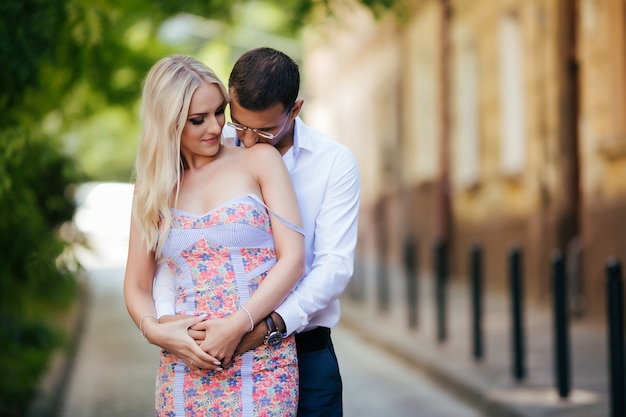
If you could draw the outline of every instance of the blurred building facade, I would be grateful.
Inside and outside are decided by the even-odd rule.
[[[626,260],[626,2],[621,0],[412,0],[403,16],[389,13],[376,19],[363,7],[343,3],[332,18],[324,18],[306,38],[306,119],[350,147],[358,159],[362,177],[362,206],[357,259],[362,263],[375,263],[389,269],[402,268],[406,240],[416,241],[420,273],[433,273],[433,245],[443,241],[449,250],[452,280],[467,280],[470,245],[480,244],[484,254],[484,278],[487,291],[508,292],[507,266],[509,250],[516,245],[522,250],[525,298],[531,303],[546,307],[551,301],[551,259],[556,249],[567,255],[572,310],[591,319],[603,318],[605,310],[605,264],[610,255]]]

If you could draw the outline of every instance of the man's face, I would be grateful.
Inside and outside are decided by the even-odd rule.
[[[293,121],[298,114],[296,104],[290,109],[286,109],[282,103],[277,103],[268,109],[261,111],[253,111],[246,109],[239,104],[235,94],[231,94],[232,100],[230,104],[230,110],[232,122],[237,132],[238,137],[245,147],[249,147],[253,146],[257,143],[269,143],[276,147],[281,153],[293,144]],[[270,138],[263,136],[274,136]]]

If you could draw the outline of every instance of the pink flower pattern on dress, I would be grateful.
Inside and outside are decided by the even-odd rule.
[[[269,260],[276,257],[274,248],[242,248],[241,253],[244,260],[244,264],[245,272],[250,272],[257,268]]]
[[[246,369],[242,356],[236,357],[234,361],[222,371],[190,370],[173,355],[163,350],[157,375],[156,403],[156,416],[176,416],[177,409],[186,417],[204,417],[213,416],[228,417],[241,416],[244,411],[244,384],[251,384],[252,415],[256,417],[295,416],[297,407],[298,387],[297,361],[294,337],[288,337],[277,347],[262,345],[250,353],[252,360],[246,374],[241,371]],[[231,249],[202,237],[186,247],[180,247],[173,251],[168,262],[170,269],[177,277],[177,314],[207,314],[211,319],[230,315],[242,306],[240,291],[247,291],[246,298],[256,290],[265,277],[276,256],[273,247],[256,247],[252,241],[244,248],[238,248],[236,254],[231,253]],[[234,203],[217,209],[201,217],[188,216],[174,212],[174,225],[168,239],[177,234],[184,234],[186,230],[207,229],[217,225],[242,224],[269,234],[271,230],[268,213],[253,203]],[[246,286],[238,285],[237,270],[244,271]],[[181,279],[185,270],[191,280]],[[193,307],[189,306],[188,300],[193,300]]]
[[[227,206],[219,207],[203,216],[199,217],[176,214],[173,216],[177,217],[177,227],[184,229],[199,229],[219,225],[234,223],[243,223],[255,227],[264,229],[271,233],[270,220],[266,213],[260,211],[251,204],[245,203],[237,203]]]

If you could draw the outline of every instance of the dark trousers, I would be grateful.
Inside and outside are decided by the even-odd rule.
[[[326,328],[319,328],[311,331],[296,335],[296,342],[299,365],[299,394],[298,417],[339,417],[343,416],[342,403],[342,382],[337,359],[330,336],[330,330]]]

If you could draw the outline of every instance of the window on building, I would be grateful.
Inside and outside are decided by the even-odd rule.
[[[438,112],[439,106],[437,96],[438,79],[435,64],[435,60],[431,55],[431,60],[424,58],[418,60],[415,77],[416,83],[415,99],[416,101],[416,111],[414,124],[417,147],[416,151],[416,171],[417,175],[420,180],[432,180],[436,178],[439,165],[439,145]]]
[[[462,187],[470,187],[476,185],[479,180],[480,170],[480,145],[479,122],[478,91],[478,74],[476,54],[473,45],[462,45],[459,50],[456,61],[455,93],[455,102],[456,112],[454,155],[456,161],[453,165],[454,183]]]
[[[519,174],[523,171],[526,160],[526,139],[523,76],[523,52],[519,20],[515,14],[505,14],[502,18],[500,24],[500,90],[501,136],[501,165],[503,172],[507,175],[514,175]]]

